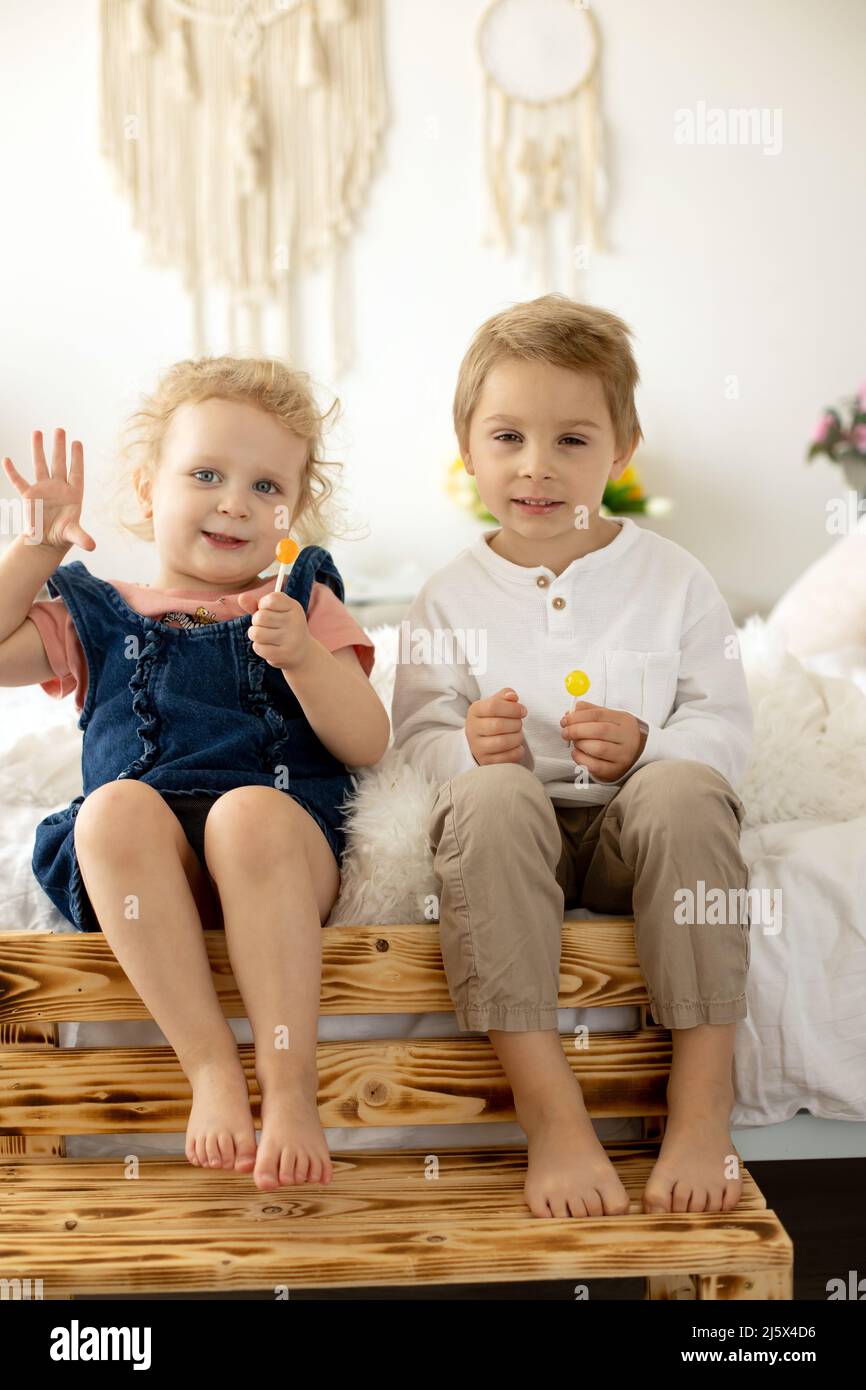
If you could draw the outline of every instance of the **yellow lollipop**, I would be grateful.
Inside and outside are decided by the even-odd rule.
[[[285,577],[299,553],[300,549],[296,542],[290,538],[283,538],[276,544],[275,557],[279,564],[279,569],[275,586],[275,591],[281,591]]]
[[[574,696],[571,707],[572,712],[576,707],[577,702],[590,688],[590,679],[584,671],[577,669],[568,673],[565,679],[565,685],[568,692]],[[587,778],[587,770],[585,766],[577,763],[575,773],[575,785],[585,785]]]
[[[574,709],[578,699],[588,691],[591,683],[587,675],[584,671],[577,669],[568,673],[565,679],[565,685],[568,692],[575,697],[571,708]]]

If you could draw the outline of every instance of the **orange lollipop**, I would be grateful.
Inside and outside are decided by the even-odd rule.
[[[299,553],[300,549],[296,542],[290,538],[283,538],[276,544],[275,557],[279,564],[279,569],[275,586],[275,591],[281,591],[285,577]]]

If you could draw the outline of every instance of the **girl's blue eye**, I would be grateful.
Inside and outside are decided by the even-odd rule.
[[[210,474],[215,475],[215,470],[205,468],[196,470],[192,476],[198,478],[200,474]],[[268,486],[278,492],[280,489],[269,480],[259,480],[259,482],[265,482]],[[271,495],[270,493],[263,495]],[[258,483],[256,485],[258,488]]]

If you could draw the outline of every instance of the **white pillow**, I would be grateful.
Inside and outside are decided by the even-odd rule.
[[[856,531],[835,544],[797,579],[775,605],[767,620],[769,628],[781,634],[789,651],[800,659],[853,646],[866,646],[866,515],[860,517]]]
[[[795,820],[847,821],[866,814],[866,695],[857,680],[812,669],[786,650],[782,631],[753,616],[737,631],[755,722],[752,760],[736,789],[746,807],[745,827]],[[866,646],[861,649],[859,678],[866,672]]]

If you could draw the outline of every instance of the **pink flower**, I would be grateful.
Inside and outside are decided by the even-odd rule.
[[[866,410],[866,380],[864,380],[859,389],[857,399],[860,409]]]
[[[851,439],[857,451],[866,454],[866,425],[856,425],[851,432]]]
[[[821,417],[816,426],[810,441],[817,444],[824,443],[828,435],[835,423],[835,418],[831,412],[825,412]]]

